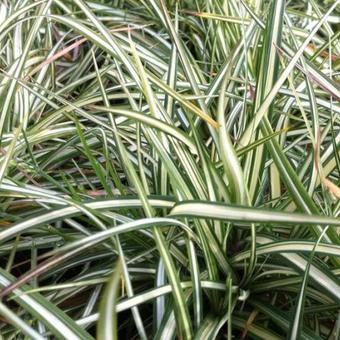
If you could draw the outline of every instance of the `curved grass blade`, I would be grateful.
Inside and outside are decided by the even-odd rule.
[[[104,290],[101,300],[99,310],[99,315],[97,325],[97,340],[118,340],[118,329],[116,309],[115,307],[117,303],[118,298],[121,279],[122,271],[121,265],[119,259],[114,270]]]

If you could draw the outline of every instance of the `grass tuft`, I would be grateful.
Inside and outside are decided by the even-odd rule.
[[[0,334],[5,339],[284,339],[338,339],[340,332],[340,177],[340,61],[340,1],[156,0],[41,0],[2,0],[0,5]]]

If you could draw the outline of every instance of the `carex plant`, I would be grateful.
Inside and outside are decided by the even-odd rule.
[[[0,4],[0,300],[0,333],[4,339],[278,339],[337,339],[340,335],[340,246],[339,242],[340,98],[339,74],[340,68],[339,1],[229,0],[2,0]]]

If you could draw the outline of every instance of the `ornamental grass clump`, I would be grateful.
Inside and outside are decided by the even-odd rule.
[[[340,1],[229,0],[40,0],[2,0],[0,4],[0,307],[0,335],[6,339],[338,339],[340,335],[340,218],[340,115],[340,34]]]

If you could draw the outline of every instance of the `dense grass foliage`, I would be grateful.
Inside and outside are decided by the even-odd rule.
[[[276,0],[1,0],[0,5],[0,205],[0,333],[4,339],[259,339],[340,339],[340,245],[339,240],[340,100],[340,1],[312,0],[290,1]]]

